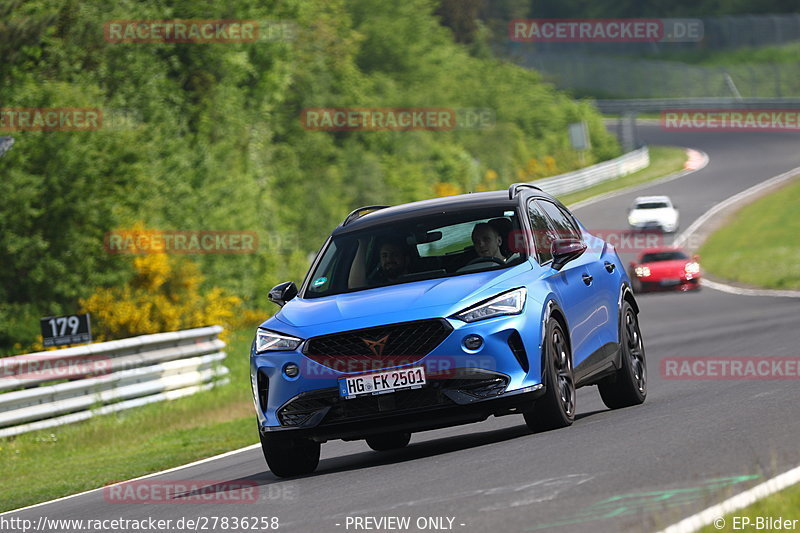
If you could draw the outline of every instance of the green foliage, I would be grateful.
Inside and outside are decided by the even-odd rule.
[[[102,245],[105,233],[138,222],[162,230],[256,230],[261,244],[256,254],[194,256],[208,287],[217,286],[242,298],[246,307],[272,310],[265,292],[278,281],[301,278],[312,254],[348,211],[363,204],[404,202],[434,196],[437,184],[448,183],[460,190],[473,190],[487,171],[497,172],[496,187],[515,181],[531,159],[552,158],[553,174],[578,167],[578,155],[568,146],[567,123],[581,119],[589,122],[593,146],[587,164],[618,155],[618,146],[590,105],[575,102],[543,82],[537,74],[475,53],[481,42],[472,42],[471,49],[455,43],[452,30],[441,25],[436,2],[425,0],[391,3],[375,0],[278,2],[187,0],[106,2],[99,0],[36,0],[3,4],[0,16],[0,107],[88,107],[124,113],[128,121],[89,132],[11,132],[17,143],[0,161],[0,316],[0,350],[31,341],[37,316],[77,311],[79,301],[101,287],[122,287],[134,274],[129,259],[107,253]],[[486,107],[496,114],[496,127],[471,130],[394,132],[324,132],[304,130],[298,117],[305,107]],[[103,25],[112,20],[173,18],[279,20],[295,25],[294,38],[233,44],[113,43],[104,40]],[[518,2],[508,2],[511,10],[522,11]]]

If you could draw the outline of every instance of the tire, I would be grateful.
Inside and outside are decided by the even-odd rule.
[[[638,293],[642,293],[643,291],[641,282],[638,279],[634,272],[631,272],[631,275],[629,276],[631,280],[631,289],[635,294]]]
[[[563,327],[557,320],[550,318],[545,331],[545,336],[543,360],[543,376],[546,388],[544,396],[537,400],[530,411],[524,413],[525,422],[529,428],[535,432],[547,431],[569,426],[573,423],[575,414],[576,393],[571,352]]]
[[[259,431],[262,448],[267,464],[271,472],[278,477],[290,477],[313,473],[318,466],[320,455],[320,443],[309,439],[301,438],[295,438],[266,434]]]
[[[411,436],[411,433],[388,433],[386,434],[375,435],[366,438],[366,443],[372,450],[379,451],[385,451],[403,448],[409,444]]]
[[[638,321],[638,317],[632,307],[627,301],[623,301],[620,330],[621,368],[613,375],[598,383],[598,389],[605,405],[611,409],[617,409],[641,404],[645,400],[647,392],[647,377],[645,352]]]

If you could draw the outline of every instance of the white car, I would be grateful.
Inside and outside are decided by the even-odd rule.
[[[645,196],[636,198],[628,214],[628,222],[631,227],[635,229],[641,229],[660,228],[663,232],[672,233],[678,229],[679,219],[679,214],[668,196]]]

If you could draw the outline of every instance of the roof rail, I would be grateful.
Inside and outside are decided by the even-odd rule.
[[[391,206],[383,205],[369,205],[371,206],[366,206],[356,209],[349,214],[342,223],[341,226],[345,226],[350,223],[365,215],[378,210],[386,208]]]
[[[508,190],[510,200],[514,198],[518,191],[518,189],[524,188],[528,188],[533,189],[544,192],[538,187],[529,183],[519,182],[520,183],[515,183],[510,186]]]

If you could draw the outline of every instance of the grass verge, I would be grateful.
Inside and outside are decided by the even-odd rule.
[[[249,387],[249,367],[248,354],[253,330],[234,332],[227,350],[225,364],[230,370],[230,384],[185,398],[98,417],[84,422],[38,431],[0,440],[0,512],[11,510],[173,467],[256,443],[258,439]],[[655,179],[682,169],[685,158],[684,149],[673,147],[651,147],[651,164],[647,169],[562,198],[565,202],[573,202],[601,193]]]
[[[796,180],[790,184],[744,207],[735,213],[728,224],[711,235],[699,251],[704,269],[717,277],[754,286],[778,289],[800,289],[800,219],[797,215],[797,207],[800,203],[800,181]]]
[[[643,183],[683,170],[686,159],[685,149],[671,146],[650,146],[650,165],[646,168],[629,175],[605,182],[581,191],[559,196],[559,200],[567,205],[581,201],[597,195]]]
[[[769,518],[787,520],[797,520],[793,526],[785,527],[781,526],[780,531],[800,531],[800,485],[795,485],[761,500],[750,506],[723,517],[724,523],[718,521],[717,525],[724,525],[720,529],[712,524],[701,529],[699,533],[750,531],[778,531],[778,528],[764,526],[758,527],[758,518]]]

